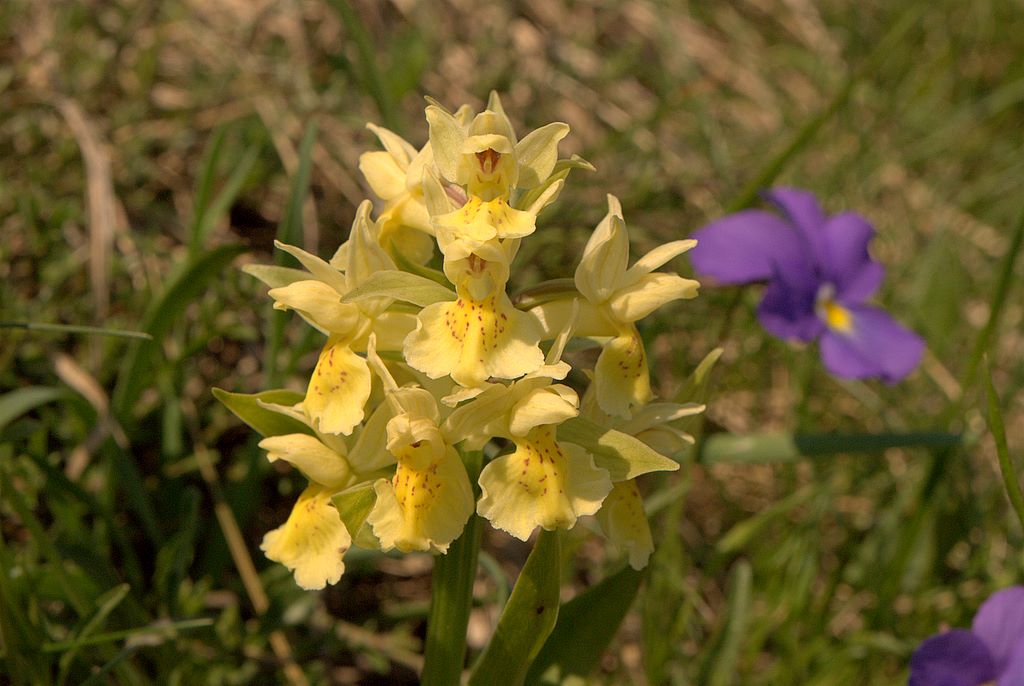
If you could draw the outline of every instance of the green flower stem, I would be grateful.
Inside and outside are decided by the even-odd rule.
[[[473,598],[473,584],[476,574],[482,529],[480,516],[472,514],[461,536],[452,543],[446,555],[435,557],[432,585],[432,592],[425,644],[425,659],[421,682],[422,686],[448,686],[460,683],[465,658],[467,625]],[[482,452],[464,452],[463,458],[471,483],[476,483],[483,461]]]

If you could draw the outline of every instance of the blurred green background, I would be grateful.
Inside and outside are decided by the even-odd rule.
[[[480,108],[495,88],[520,132],[559,119],[573,128],[560,150],[585,156],[598,171],[576,173],[518,256],[513,287],[568,274],[612,192],[621,199],[637,255],[752,201],[759,185],[784,184],[812,189],[831,212],[855,208],[879,230],[873,252],[889,269],[880,302],[929,340],[921,369],[899,386],[835,381],[823,372],[814,350],[795,350],[765,335],[752,316],[757,290],[710,289],[645,321],[656,390],[671,397],[707,352],[722,345],[703,433],[924,433],[931,446],[848,452],[843,440],[800,458],[762,436],[749,453],[694,451],[677,476],[647,483],[659,547],[646,586],[592,680],[610,684],[896,684],[916,643],[945,624],[965,626],[989,591],[1024,579],[1024,536],[1006,501],[987,424],[979,354],[988,350],[1011,447],[1024,445],[1024,336],[1014,226],[1024,204],[1024,7],[1019,2],[742,0],[728,3],[656,2],[241,0],[7,0],[0,4],[0,320],[146,331],[155,341],[0,327],[0,684],[414,683],[429,592],[430,557],[349,556],[342,582],[320,594],[300,591],[286,570],[263,559],[258,541],[285,518],[303,479],[268,465],[253,433],[213,399],[211,386],[247,393],[275,386],[302,390],[320,341],[303,323],[272,312],[264,287],[238,269],[247,262],[273,262],[272,240],[280,235],[326,257],[343,239],[367,188],[357,169],[359,154],[377,145],[364,122],[380,122],[421,146],[426,136],[423,95]],[[482,645],[528,548],[490,533],[470,633],[470,648]],[[567,596],[601,579],[621,558],[582,529],[571,537]]]

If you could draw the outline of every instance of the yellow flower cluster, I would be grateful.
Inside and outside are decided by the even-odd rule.
[[[389,130],[370,125],[385,149],[362,155],[359,168],[384,207],[374,220],[370,200],[360,205],[348,239],[329,262],[289,245],[278,244],[306,268],[308,276],[277,278],[270,292],[277,308],[295,311],[327,337],[302,401],[292,406],[261,404],[301,424],[302,432],[270,436],[260,442],[271,461],[284,460],[300,470],[310,481],[284,525],[266,535],[261,546],[268,557],[291,568],[300,587],[313,589],[338,581],[343,571],[343,553],[354,543],[386,550],[446,552],[474,512],[523,541],[537,529],[572,528],[581,516],[594,515],[604,533],[627,551],[630,564],[641,569],[654,549],[635,475],[678,466],[655,452],[677,454],[689,438],[671,424],[703,407],[653,401],[647,359],[636,322],[667,302],[697,295],[697,282],[655,270],[693,245],[693,241],[672,241],[628,265],[629,243],[620,203],[609,195],[607,214],[589,239],[571,287],[549,289],[546,296],[517,307],[506,291],[520,242],[536,230],[538,213],[557,198],[571,168],[590,166],[578,158],[559,160],[557,147],[570,128],[562,123],[550,123],[518,139],[497,95],[492,94],[485,110],[475,114],[465,106],[453,114],[434,102],[426,108],[430,142],[418,150]],[[603,346],[594,368],[577,376],[592,380],[582,397],[566,380],[572,368],[561,358],[572,337]],[[595,428],[604,435],[624,437],[661,461],[604,449],[584,437]],[[478,476],[478,498],[460,455],[487,447],[491,458]],[[342,518],[338,506],[354,493],[363,499],[363,518]]]

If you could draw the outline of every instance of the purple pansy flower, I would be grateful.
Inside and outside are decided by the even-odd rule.
[[[878,377],[891,384],[910,374],[920,361],[924,347],[923,340],[876,307],[866,304],[883,280],[884,268],[868,254],[867,247],[875,231],[865,219],[851,211],[827,216],[811,193],[792,188],[775,188],[763,194],[781,213],[747,209],[708,224],[692,235],[699,243],[689,254],[697,273],[714,278],[719,284],[740,284],[768,281],[758,312],[758,320],[770,333],[784,339],[808,342],[818,339],[824,364],[833,375],[848,378]]]
[[[913,653],[910,663],[909,686],[1024,686],[1024,586],[1014,586],[995,593],[981,606],[974,619],[971,630],[956,629],[927,638]]]

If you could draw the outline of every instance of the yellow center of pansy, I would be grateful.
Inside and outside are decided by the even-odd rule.
[[[841,332],[846,333],[852,330],[852,317],[849,310],[834,301],[826,301],[823,305],[824,317],[826,324],[831,328]]]

